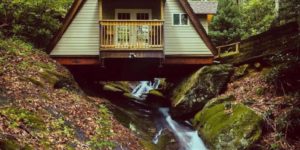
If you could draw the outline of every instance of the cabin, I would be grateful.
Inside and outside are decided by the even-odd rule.
[[[217,12],[217,2],[178,0],[81,0],[75,0],[72,6],[67,14],[62,26],[51,42],[47,50],[52,58],[64,65],[100,65],[105,66],[106,61],[122,59],[146,59],[154,62],[158,62],[162,65],[174,65],[178,64],[195,65],[211,64],[217,51],[207,34],[208,30],[208,25],[212,17]]]

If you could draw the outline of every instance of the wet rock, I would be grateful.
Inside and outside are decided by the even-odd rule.
[[[165,97],[160,91],[156,90],[150,90],[148,94],[148,96],[154,97],[157,98],[165,98]]]
[[[162,107],[166,107],[170,106],[170,102],[169,101],[163,94],[163,93],[157,90],[153,90],[149,91],[146,101],[146,103],[150,104],[148,105],[154,108]]]
[[[261,125],[262,118],[249,108],[242,104],[234,104],[230,102],[226,102],[205,108],[195,115],[193,122],[194,127],[198,130],[201,136],[209,145],[211,149],[222,150],[228,150],[247,149],[257,141],[260,137],[262,132]]]
[[[232,70],[233,70],[231,65],[213,65],[211,66],[206,66],[200,69],[189,77],[180,83],[173,91],[171,95],[171,102],[172,104],[171,113],[173,117],[181,118],[185,119],[190,117],[203,108],[204,105],[211,99],[215,97],[223,91],[230,77]]]
[[[109,84],[107,84],[103,86],[103,90],[107,92],[119,93],[123,93],[124,92],[120,89]]]

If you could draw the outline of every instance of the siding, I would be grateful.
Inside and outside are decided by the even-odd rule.
[[[172,23],[172,17],[173,13],[184,13],[178,1],[176,0],[167,0],[165,6],[165,54],[168,55],[184,54],[188,55],[189,54],[210,55],[212,54],[208,48],[197,33],[196,31],[191,23],[190,22],[188,26],[173,26]],[[203,16],[199,16],[199,19],[207,31],[207,27],[208,29],[206,18]]]
[[[99,22],[98,16],[99,18],[98,0],[87,0],[74,19],[60,40],[51,53],[52,56],[63,56],[68,55],[66,56],[75,55],[99,55],[99,27],[98,20]]]
[[[64,34],[51,53],[52,56],[75,56],[80,55],[82,56],[99,55],[99,17],[99,13],[98,0],[87,0],[74,19]],[[176,0],[167,0],[165,6],[165,55],[182,54],[189,54],[210,55],[211,53],[210,51],[201,39],[191,24],[188,26],[172,26],[172,13],[184,13],[179,4]],[[197,16],[201,22],[207,31],[207,25],[206,16]]]

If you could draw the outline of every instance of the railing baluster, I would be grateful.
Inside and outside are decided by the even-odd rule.
[[[106,20],[100,22],[100,48],[109,48],[113,49],[116,48],[133,49],[140,50],[150,48],[163,48],[163,21],[157,21],[135,20],[134,21],[128,20]]]

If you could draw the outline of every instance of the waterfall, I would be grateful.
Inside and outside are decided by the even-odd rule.
[[[197,131],[195,131],[185,126],[178,123],[172,119],[169,113],[169,108],[159,108],[159,112],[163,115],[164,120],[166,124],[166,128],[167,128],[174,134],[178,141],[180,145],[183,150],[207,150],[207,149],[204,144],[200,137],[198,135]]]
[[[169,108],[159,108],[158,111],[159,117],[155,120],[160,123],[158,129],[157,127],[157,132],[152,141],[155,144],[159,143],[158,142],[160,137],[166,128],[167,129],[173,133],[179,143],[181,150],[207,150],[207,149],[204,144],[200,137],[198,135],[197,131],[190,129],[190,127],[185,126],[179,123],[172,119],[169,113]],[[140,99],[145,99],[145,97],[144,97],[149,91],[154,89],[158,89],[158,88],[160,84],[160,80],[155,78],[154,82],[148,81],[140,81],[140,84],[134,88],[134,89],[131,94],[137,98]]]
[[[146,94],[151,90],[155,89],[159,89],[158,88],[160,84],[160,80],[159,79],[155,79],[154,82],[148,81],[140,81],[140,84],[136,87],[134,89],[131,94],[136,97],[140,99],[144,99],[144,97],[141,97]]]

